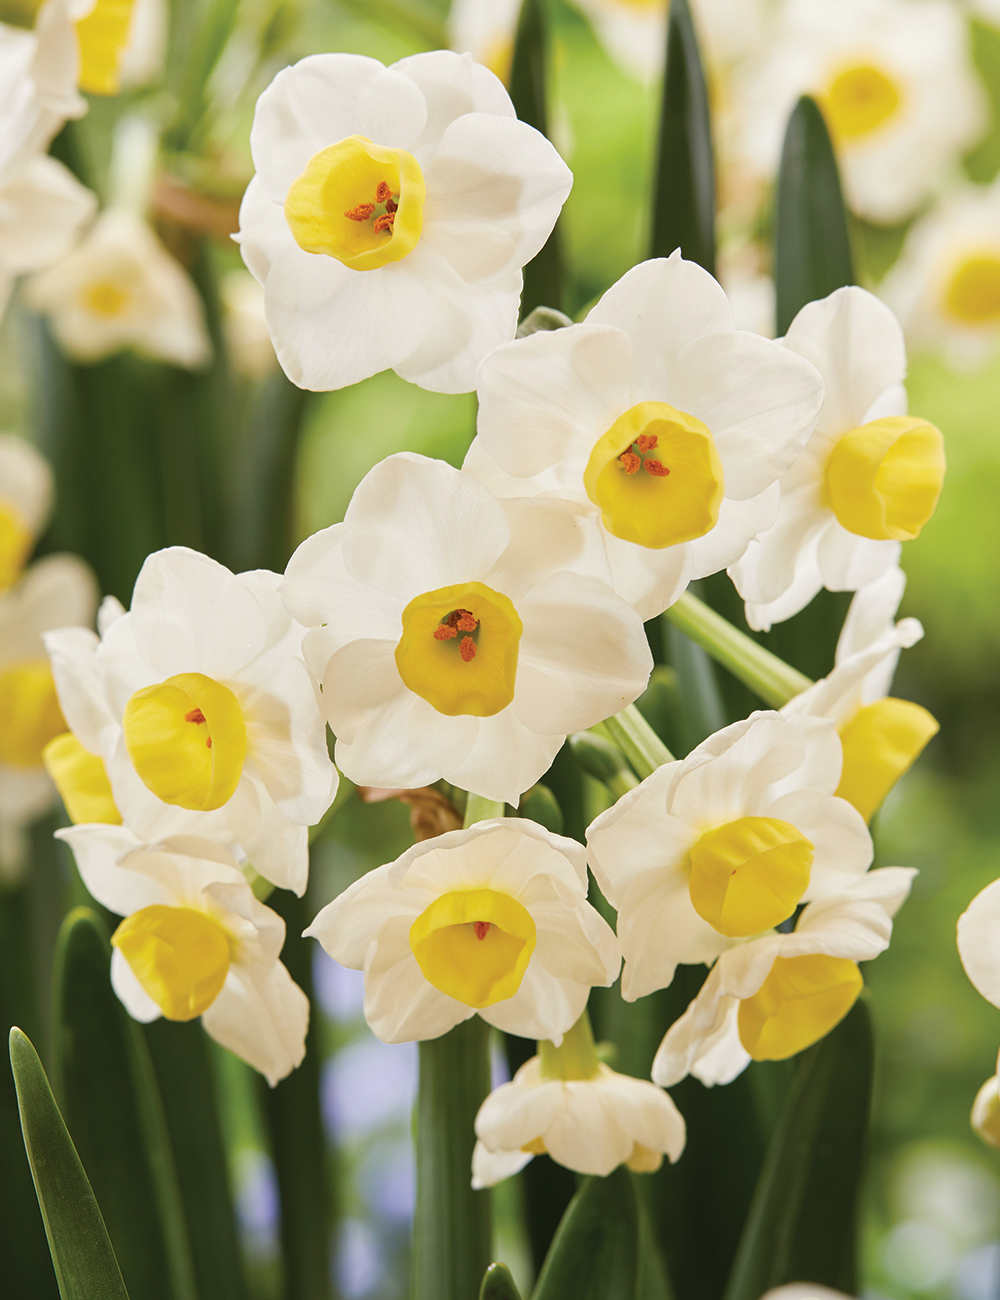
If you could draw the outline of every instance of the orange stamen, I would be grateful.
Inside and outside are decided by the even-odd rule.
[[[463,662],[469,663],[474,659],[476,652],[475,644],[470,636],[465,636],[462,641],[460,647],[460,654]]]
[[[349,219],[354,221],[361,222],[368,220],[374,212],[376,205],[371,203],[361,203],[352,209],[345,212],[345,216]]]
[[[670,469],[657,460],[647,460],[644,462],[646,471],[656,477],[667,477],[670,473]]]
[[[451,639],[456,637],[457,633],[455,628],[446,623],[438,626],[433,633],[434,638],[441,641]]]
[[[389,213],[395,213],[398,208],[398,204],[390,197],[386,202],[386,211]]]
[[[490,927],[490,923],[480,921],[476,921],[474,925],[476,935],[479,940],[484,939],[489,931]]]
[[[199,725],[205,722],[205,718],[202,712],[199,708],[196,708],[185,714],[185,720],[192,723]]]
[[[373,228],[375,233],[380,233],[387,230],[391,231],[393,227],[395,214],[388,211],[380,216],[374,221]]]
[[[627,474],[631,475],[636,473],[639,469],[642,463],[641,458],[635,453],[629,450],[620,455],[618,459]]]
[[[392,190],[386,181],[380,181],[377,186],[376,193],[376,203],[381,204],[385,203],[391,198]]]
[[[635,446],[639,452],[647,452],[656,448],[658,440],[657,435],[641,434],[635,441]]]
[[[469,611],[460,610],[456,612],[460,615],[456,624],[457,631],[468,632],[474,632],[479,622],[475,618]]]

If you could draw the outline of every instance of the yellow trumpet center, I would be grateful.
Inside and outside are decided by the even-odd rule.
[[[216,919],[197,909],[162,905],[151,905],[127,917],[116,930],[111,941],[123,954],[142,986],[169,1020],[186,1021],[199,1016],[211,1006],[224,985],[232,956],[231,938]]]
[[[51,670],[46,660],[31,660],[12,664],[0,670],[0,763],[19,768],[41,768],[44,748],[51,740],[66,730],[66,724],[61,711]]]
[[[129,293],[123,285],[111,280],[98,280],[86,284],[81,293],[82,306],[92,315],[109,320],[122,314],[129,302]]]
[[[843,434],[834,446],[826,465],[825,484],[829,506],[845,529],[857,535],[880,540],[913,540],[934,513],[942,487],[945,470],[944,444],[940,431],[926,420],[900,416],[875,420]]]
[[[75,24],[80,57],[79,86],[84,91],[100,95],[116,95],[120,88],[120,65],[128,40],[133,0],[97,0],[89,14]]]
[[[710,430],[694,417],[661,402],[643,402],[627,410],[594,445],[583,478],[588,498],[601,508],[604,527],[615,536],[648,548],[660,549],[703,536],[715,526],[724,491],[722,466]]]
[[[739,1037],[746,1051],[756,1060],[780,1060],[792,1056],[825,1036],[850,1010],[862,989],[863,981],[857,964],[847,959],[816,954],[789,958],[777,957],[771,971],[756,994],[740,1002],[738,1014]]]
[[[402,613],[403,634],[395,650],[395,662],[403,683],[443,714],[487,717],[499,712],[513,701],[519,644],[523,626],[511,601],[504,595],[477,581],[438,589],[415,597]]]
[[[21,515],[13,505],[0,501],[0,593],[14,584],[20,574],[32,544],[32,536]]]
[[[470,1007],[482,1008],[514,996],[520,985],[536,943],[536,927],[529,912],[509,895],[488,888],[451,891],[435,899],[415,920],[409,932],[410,947],[424,976],[435,988]]]
[[[902,101],[900,90],[885,72],[871,65],[861,65],[843,69],[832,80],[823,99],[826,116],[833,135],[841,139],[851,140],[866,136],[886,123],[898,110]]]
[[[869,821],[898,779],[906,772],[939,729],[936,719],[924,708],[914,702],[887,697],[861,708],[839,731],[843,749],[843,765],[841,779],[835,794],[847,800]]]
[[[123,724],[126,747],[134,768],[147,788],[164,802],[193,810],[210,810],[220,808],[232,797],[240,780],[247,749],[246,727],[239,703],[228,687],[200,673],[185,673],[135,692],[126,705]]]
[[[44,765],[55,785],[70,818],[75,823],[96,823],[121,824],[121,816],[117,809],[105,767],[101,758],[85,749],[73,732],[67,732],[54,738],[46,745],[42,756]]]
[[[747,816],[704,833],[690,852],[689,892],[694,909],[719,932],[730,937],[745,937],[767,931],[791,916],[809,884],[815,846],[791,824],[776,818]]]
[[[417,159],[402,149],[383,148],[360,136],[350,136],[316,153],[290,188],[284,204],[285,217],[295,241],[307,252],[332,256],[353,270],[371,270],[404,258],[415,248],[422,231],[425,185]]]
[[[995,253],[982,253],[969,256],[954,271],[945,289],[945,311],[963,324],[982,325],[1000,323],[1000,257]]]

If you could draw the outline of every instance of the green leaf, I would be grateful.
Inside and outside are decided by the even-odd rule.
[[[488,1046],[489,1025],[476,1015],[441,1037],[419,1044],[419,1085],[416,1120],[417,1192],[413,1234],[412,1289],[413,1300],[466,1300],[476,1295],[491,1258],[490,1192],[471,1189],[471,1163],[475,1139],[474,1122],[478,1109],[490,1090]]]
[[[520,1294],[512,1276],[507,1266],[501,1263],[494,1263],[489,1266],[484,1276],[479,1294],[479,1300],[521,1300]]]
[[[860,1000],[845,1019],[821,1042],[802,1055],[788,1093],[782,1117],[770,1143],[726,1293],[726,1300],[756,1300],[771,1288],[793,1281],[815,1282],[852,1295],[856,1293],[856,1218],[871,1100],[874,1047],[868,1007]]]
[[[103,922],[93,910],[78,907],[64,919],[56,954],[55,1020],[56,1072],[67,1121],[102,1207],[115,1252],[133,1300],[193,1300],[197,1296],[183,1207],[157,1084],[141,1029],[127,1014],[110,985],[111,949]]]
[[[777,334],[784,335],[797,312],[808,302],[826,297],[837,288],[855,283],[849,231],[836,159],[827,127],[816,101],[803,95],[791,115],[785,134],[778,179],[775,232],[775,272],[777,307]]]
[[[688,0],[671,0],[667,30],[666,59],[653,196],[650,256],[668,256],[678,247],[686,259],[695,261],[711,273],[715,273],[715,176],[707,86]]]
[[[537,783],[522,795],[518,807],[518,815],[531,820],[543,826],[554,834],[563,835],[564,821],[561,809],[552,791],[543,783]]]
[[[555,1237],[531,1300],[635,1300],[637,1289],[637,1261],[639,1245],[639,1228],[637,1198],[629,1171],[623,1165],[606,1178],[587,1177],[568,1207]]]
[[[62,1300],[129,1300],[127,1292],[93,1191],[54,1099],[47,1078],[30,1040],[16,1027],[10,1030],[9,1046],[24,1140]]]
[[[549,71],[549,38],[548,19],[544,0],[523,0],[515,37],[510,79],[510,93],[518,118],[548,136],[547,90]],[[545,245],[525,268],[520,314],[522,320],[540,305],[560,311],[563,307],[563,261],[560,226],[557,221]]]

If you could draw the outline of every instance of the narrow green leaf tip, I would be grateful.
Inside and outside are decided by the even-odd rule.
[[[520,1294],[508,1267],[502,1263],[493,1263],[488,1267],[484,1276],[479,1295],[479,1300],[521,1300]]]

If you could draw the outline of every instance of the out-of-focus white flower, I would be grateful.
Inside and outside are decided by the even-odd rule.
[[[79,117],[87,111],[86,101],[76,91],[76,63],[72,35],[66,41],[62,32],[61,11],[45,5],[35,30],[25,30],[0,23],[0,121],[4,125],[0,137],[0,177],[6,178],[38,154],[43,153],[66,119]]]
[[[162,75],[166,57],[169,31],[169,12],[167,0],[132,0],[126,42],[121,54],[118,68],[121,88],[141,87],[155,81]]]
[[[918,220],[909,232],[900,257],[879,288],[879,294],[896,310],[910,344],[940,348],[953,366],[964,370],[986,361],[1000,347],[1000,181],[989,187],[965,185],[951,191],[928,215]]]
[[[749,331],[770,339],[774,337],[775,327],[775,286],[773,278],[766,274],[738,268],[734,268],[727,273],[721,274],[720,278],[732,308],[737,329]]]
[[[275,368],[277,361],[267,326],[263,287],[247,271],[232,271],[225,274],[220,281],[220,293],[223,310],[223,325],[229,358],[234,369],[248,379],[259,380],[265,377]]]
[[[609,986],[617,976],[621,960],[613,931],[587,901],[586,856],[582,846],[523,819],[493,819],[416,844],[394,862],[369,872],[323,909],[306,932],[342,965],[365,972],[365,1016],[375,1035],[387,1042],[434,1039],[477,1013],[503,1031],[558,1043],[583,1013],[591,986]]]
[[[734,85],[734,118],[741,127],[740,151],[751,164],[770,177],[776,170],[787,119],[801,93],[813,94],[820,102],[838,150],[848,202],[861,215],[876,222],[895,223],[905,218],[944,182],[964,151],[974,144],[986,124],[984,96],[969,52],[967,25],[959,8],[945,0],[785,0],[771,31],[767,57],[746,67],[743,81]]]
[[[452,0],[446,26],[450,48],[456,52],[470,54],[476,62],[485,66],[505,84],[509,83],[515,35],[523,0]]]
[[[853,1299],[840,1292],[816,1283],[806,1282],[788,1284],[769,1290],[760,1300],[851,1300]]]
[[[945,461],[942,435],[930,422],[906,415],[906,354],[901,328],[889,308],[861,288],[847,287],[803,308],[791,324],[783,346],[812,362],[825,381],[825,395],[815,430],[801,455],[782,479],[780,506],[776,521],[754,541],[728,572],[746,602],[746,618],[752,628],[765,630],[804,609],[820,589],[856,591],[899,564],[902,540],[915,538],[934,512],[943,481]]]
[[[587,518],[566,501],[497,501],[481,483],[444,463],[401,452],[375,466],[356,489],[343,522],[316,534],[299,546],[286,571],[282,597],[293,616],[311,628],[303,651],[322,688],[321,707],[337,739],[336,764],[355,783],[393,788],[422,787],[442,778],[484,797],[513,803],[545,772],[566,736],[620,711],[644,689],[652,665],[641,620],[610,587],[599,539]]]
[[[674,602],[690,581],[729,566],[744,553],[751,539],[775,521],[779,497],[778,481],[806,445],[822,401],[822,380],[813,366],[777,343],[737,329],[724,290],[705,270],[677,254],[637,265],[603,296],[582,324],[534,334],[494,350],[480,368],[478,434],[464,466],[500,497],[557,496],[569,499],[598,522],[615,589],[647,620]]]
[[[828,1034],[850,1009],[864,985],[857,962],[871,960],[889,946],[893,917],[908,895],[915,870],[889,866],[859,876],[839,893],[825,896],[805,906],[792,933],[769,933],[727,950],[717,959],[700,991],[679,1020],[667,1032],[654,1058],[652,1078],[662,1086],[671,1086],[691,1073],[707,1086],[728,1083],[752,1060],[786,1059]]]
[[[185,269],[168,253],[145,221],[125,210],[106,209],[81,244],[60,262],[26,281],[25,303],[48,317],[57,341],[70,357],[83,362],[95,362],[129,347],[157,360],[194,370],[207,364],[212,354],[201,301]]]
[[[310,1003],[279,959],[285,936],[285,922],[257,900],[234,858],[216,842],[191,836],[177,836],[146,845],[125,827],[81,825],[56,832],[72,847],[83,882],[96,901],[125,918],[112,937],[111,980],[118,997],[134,1019],[145,1023],[161,1017],[184,1022],[200,1016],[207,1033],[263,1074],[273,1087],[303,1060]]]
[[[10,434],[0,434],[0,594],[16,581],[31,551],[35,540],[47,522],[51,511],[53,491],[53,475],[47,461],[26,440]]]
[[[839,637],[833,672],[787,703],[781,713],[794,720],[829,719],[835,724],[843,747],[843,766],[836,794],[850,802],[869,821],[897,780],[907,771],[940,727],[928,710],[911,701],[887,697],[900,652],[923,637],[923,628],[915,618],[893,622],[907,581],[897,567],[856,593]]]
[[[55,791],[43,764],[43,752],[49,741],[66,730],[43,640],[43,633],[67,622],[91,624],[97,604],[97,586],[89,567],[74,556],[56,554],[31,565],[19,583],[0,597],[0,879],[16,880],[27,865],[26,827],[55,804]]]
[[[125,823],[148,843],[167,835],[195,834],[238,846],[262,876],[302,895],[308,872],[307,827],[319,820],[336,794],[337,774],[329,759],[315,691],[300,653],[304,630],[287,615],[278,595],[278,576],[264,571],[235,575],[209,558],[184,548],[171,548],[148,557],[137,579],[130,614],[109,599],[102,608],[101,638],[81,627],[67,627],[46,637],[63,712],[81,745],[104,762],[116,805]]]
[[[872,841],[862,818],[847,802],[832,795],[840,777],[840,748],[831,724],[802,728],[772,712],[763,712],[725,728],[696,748],[686,759],[665,764],[596,819],[587,832],[589,863],[606,898],[618,911],[617,929],[625,960],[621,995],[630,1001],[671,984],[677,963],[709,963],[723,952],[786,921],[801,903],[845,890],[870,867],[873,855]]]
[[[372,59],[346,54],[313,55],[280,72],[258,101],[251,141],[256,173],[241,207],[239,240],[246,265],[265,288],[267,319],[279,361],[295,384],[314,391],[340,388],[388,368],[424,388],[447,392],[470,391],[482,357],[515,334],[523,267],[546,242],[573,180],[551,143],[518,119],[500,80],[466,55],[439,51],[412,56],[387,68]]]
[[[982,1085],[974,1101],[970,1117],[971,1127],[984,1142],[995,1148],[1000,1149],[1000,1078],[996,1073]]]

